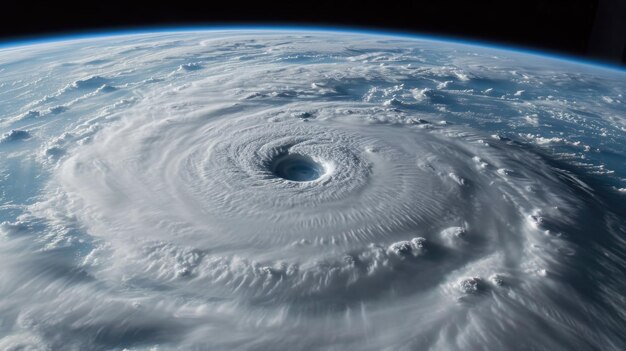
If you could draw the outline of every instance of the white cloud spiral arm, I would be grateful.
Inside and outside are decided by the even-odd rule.
[[[624,264],[624,256],[610,249],[623,247],[624,220],[610,196],[584,182],[597,167],[576,175],[566,153],[575,150],[596,161],[580,141],[549,139],[565,148],[551,153],[538,147],[548,139],[530,134],[546,116],[497,117],[488,115],[552,110],[551,127],[567,133],[574,111],[550,105],[548,85],[565,85],[566,94],[582,94],[575,84],[624,86],[624,79],[611,81],[595,70],[578,77],[545,58],[532,58],[541,64],[550,63],[551,72],[520,64],[520,58],[500,59],[488,49],[354,34],[209,32],[142,35],[103,39],[112,51],[105,55],[88,41],[75,44],[81,53],[57,59],[54,45],[39,49],[49,54],[54,79],[62,79],[62,69],[78,78],[34,102],[16,104],[2,123],[11,129],[1,152],[18,157],[26,155],[50,178],[31,186],[40,188],[36,200],[3,208],[1,298],[0,348],[56,349],[62,345],[92,349],[128,348],[137,349],[383,349],[618,349],[626,305],[617,297],[624,284],[606,277]],[[510,93],[491,97],[493,87]],[[84,70],[94,70],[98,75],[84,78]],[[578,127],[596,130],[595,121]],[[592,106],[596,101],[581,98],[580,103]]]

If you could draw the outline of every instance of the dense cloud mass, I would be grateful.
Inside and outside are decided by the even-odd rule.
[[[368,350],[623,350],[626,344],[626,117],[626,72],[508,51],[429,40],[356,33],[229,30],[132,34],[1,48],[0,52],[0,350],[277,350],[281,349]]]

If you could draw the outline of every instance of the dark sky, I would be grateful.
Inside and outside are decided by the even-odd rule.
[[[341,25],[353,27],[378,28],[441,35],[502,43],[626,64],[626,0],[471,0],[459,1],[441,0],[435,1],[381,0],[374,2],[307,1],[273,2],[261,0],[249,3],[238,1],[180,1],[132,3],[128,1],[85,1],[72,5],[51,1],[10,0],[8,4],[3,4],[0,13],[0,39],[18,39],[23,37],[95,30],[162,25],[261,24],[274,24]]]

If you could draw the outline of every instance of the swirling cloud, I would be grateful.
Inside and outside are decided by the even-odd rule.
[[[0,70],[9,73],[0,86],[1,96],[12,97],[0,123],[9,130],[2,139],[5,206],[1,206],[0,347],[9,349],[112,348],[152,349],[533,349],[614,349],[625,340],[619,331],[624,327],[623,280],[614,275],[624,267],[624,224],[623,187],[624,124],[620,91],[626,84],[624,73],[516,53],[455,44],[358,34],[220,31],[146,34],[44,44],[0,51]],[[41,70],[22,78],[34,58],[44,60]]]

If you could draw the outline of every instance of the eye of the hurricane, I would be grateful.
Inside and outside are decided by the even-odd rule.
[[[325,174],[325,168],[309,156],[297,154],[287,154],[276,159],[272,166],[273,172],[276,176],[287,180],[299,182],[304,182],[316,180]]]

